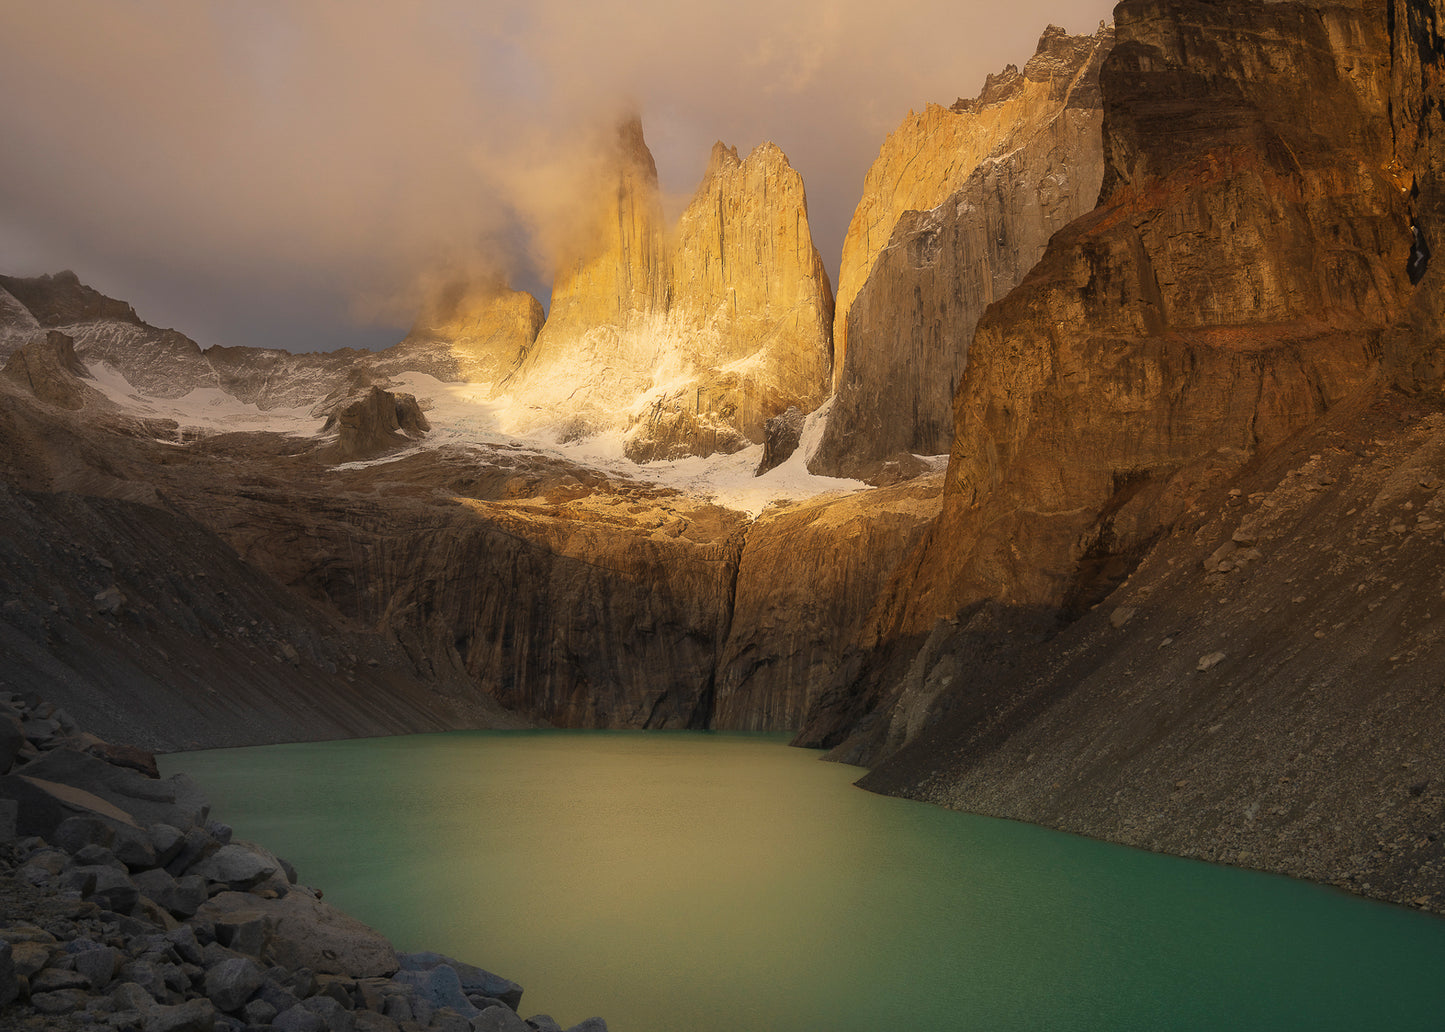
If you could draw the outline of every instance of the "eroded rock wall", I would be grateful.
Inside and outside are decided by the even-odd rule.
[[[909,117],[887,138],[865,178],[862,195],[846,235],[841,260],[834,325],[834,388],[843,386],[849,346],[849,315],[854,301],[868,279],[880,254],[892,243],[896,225],[906,212],[930,212],[963,187],[981,166],[1016,149],[1072,104],[1081,112],[1097,105],[1097,88],[1090,85],[1097,61],[1107,50],[1112,32],[1103,25],[1094,37],[1071,37],[1063,30],[1051,25],[1042,36],[1036,53],[1021,72],[1013,64],[997,75],[989,75],[977,99],[959,101],[949,108],[934,104]],[[1080,179],[1089,178],[1087,163],[1081,159]]]
[[[953,437],[953,399],[964,372],[974,327],[986,306],[1007,294],[1036,263],[1053,233],[1095,206],[1103,173],[1099,69],[1113,42],[1112,28],[1090,37],[1070,37],[1051,27],[1023,71],[992,79],[979,98],[933,116],[943,124],[927,136],[911,121],[888,141],[868,185],[883,196],[865,195],[854,221],[875,220],[866,231],[850,232],[843,276],[858,283],[845,310],[841,300],[834,332],[845,340],[827,431],[809,466],[818,473],[872,479],[883,462],[903,454],[946,454]],[[930,210],[897,210],[903,199],[925,202],[946,188],[949,194]],[[900,168],[900,150],[917,149],[915,162]],[[991,137],[963,131],[977,122],[997,134]],[[868,245],[880,237],[892,219],[885,246]],[[945,148],[963,145],[963,156]]]

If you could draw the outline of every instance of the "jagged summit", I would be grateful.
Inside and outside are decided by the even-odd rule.
[[[559,265],[550,313],[532,349],[505,386],[518,414],[513,429],[531,432],[546,430],[565,438],[625,430],[627,455],[638,461],[734,451],[762,440],[765,421],[795,405],[810,411],[825,398],[830,360],[831,286],[808,229],[806,199],[801,179],[776,144],[764,143],[742,160],[734,147],[715,143],[699,187],[675,227],[664,226],[655,166],[636,121],[629,121],[619,130],[617,149],[603,160],[586,233],[578,234],[578,250]]]
[[[946,453],[953,437],[953,395],[963,376],[974,326],[986,306],[1007,294],[1035,264],[1052,233],[1094,206],[1103,174],[1099,72],[1114,35],[1106,25],[1093,36],[1072,36],[1051,25],[1022,73],[1010,65],[1002,75],[989,77],[978,99],[944,109],[935,105],[907,119],[888,139],[869,174],[845,244],[835,322],[834,400],[824,436],[809,466],[816,472],[874,480],[917,461],[913,456]]]

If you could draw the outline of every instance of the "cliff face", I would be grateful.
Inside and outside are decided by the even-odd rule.
[[[988,310],[978,326],[958,402],[945,511],[892,615],[894,628],[917,632],[972,601],[987,598],[1014,604],[1062,605],[1088,590],[1087,566],[1142,548],[1191,501],[1200,484],[1242,464],[1372,381],[1386,333],[1408,298],[1409,220],[1406,196],[1392,176],[1389,46],[1382,12],[1374,7],[1131,2],[1118,7],[1118,41],[1104,68],[1106,174],[1100,207],[1055,236],[1044,258],[1017,289]]]
[[[825,436],[810,465],[814,472],[871,479],[883,461],[900,453],[935,454],[947,452],[953,436],[953,398],[966,365],[970,341],[983,308],[1009,292],[1036,263],[1053,233],[1095,206],[1103,173],[1099,69],[1113,42],[1113,30],[1102,28],[1094,37],[1070,37],[1051,27],[1021,74],[1015,70],[991,78],[978,99],[912,119],[890,138],[872,172],[846,243],[842,278],[854,295],[841,298],[834,332],[845,342],[835,384],[837,393]],[[945,189],[949,195],[929,211],[898,209],[907,200],[926,201]],[[968,132],[983,124],[992,135]]]
[[[655,168],[636,122],[623,128],[618,149],[602,165],[590,232],[582,235],[578,251],[557,273],[551,312],[534,346],[504,389],[524,408],[515,429],[550,428],[567,438],[612,429],[627,429],[627,453],[637,461],[730,451],[763,440],[763,423],[792,406],[812,410],[826,395],[830,354],[831,288],[809,232],[803,183],[778,147],[765,143],[741,162],[734,150],[717,144],[701,184],[674,232],[664,235]]]
[[[985,162],[1003,157],[1041,131],[1052,132],[1051,123],[1070,106],[1079,111],[1073,118],[1087,120],[1086,111],[1097,106],[1097,63],[1107,51],[1112,33],[1102,25],[1095,37],[1072,37],[1053,25],[1042,35],[1036,54],[1021,73],[1011,64],[1001,74],[989,76],[978,98],[946,108],[933,104],[909,118],[887,138],[865,178],[862,195],[849,227],[842,254],[834,322],[834,388],[845,383],[849,345],[849,313],[881,253],[892,243],[896,225],[906,212],[930,212],[964,187]],[[1088,145],[1080,149],[1077,170],[1070,175],[1086,211],[1095,201],[1086,185],[1093,176]]]
[[[1440,224],[1440,9],[1429,3],[1220,3],[1128,1],[1116,8],[1118,41],[1101,74],[1107,166],[1100,206],[1056,235],[1037,268],[981,318],[957,401],[955,435],[942,516],[879,606],[879,646],[858,659],[848,688],[820,694],[802,738],[874,767],[865,786],[1162,850],[1295,873],[1420,907],[1445,907],[1445,855],[1434,831],[1442,812],[1439,708],[1427,687],[1445,674],[1436,607],[1440,422],[1440,273],[1426,255]]]
[[[740,557],[730,630],[716,678],[715,727],[745,730],[790,730],[799,727],[821,692],[838,679],[840,669],[869,627],[869,618],[882,586],[937,516],[941,502],[942,476],[937,473],[896,486],[840,499],[827,499],[767,512],[747,530],[747,544]]]

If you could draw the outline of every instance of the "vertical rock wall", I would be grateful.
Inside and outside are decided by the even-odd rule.
[[[1053,233],[1095,205],[1103,172],[1098,71],[1113,42],[1113,29],[1101,28],[1093,37],[1073,37],[1051,26],[1021,74],[1013,67],[988,82],[980,97],[946,110],[934,107],[909,121],[890,137],[870,174],[846,244],[835,333],[840,360],[835,369],[836,398],[823,440],[810,465],[815,472],[872,479],[882,462],[901,453],[938,454],[948,451],[953,431],[953,397],[963,373],[974,328],[985,307],[1011,290],[1037,261]],[[907,203],[929,210],[906,210]]]

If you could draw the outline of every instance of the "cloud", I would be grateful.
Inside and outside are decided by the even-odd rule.
[[[143,316],[228,343],[345,335],[347,319],[404,325],[418,289],[449,268],[486,268],[545,294],[553,241],[576,211],[571,195],[596,141],[626,109],[641,112],[665,191],[686,198],[700,179],[714,138],[748,149],[768,138],[782,146],[807,183],[814,235],[832,270],[865,172],[884,136],[912,108],[976,92],[986,72],[1027,59],[1045,23],[1089,32],[1111,6],[1103,0],[1017,0],[1007,5],[930,0],[893,10],[872,0],[739,0],[715,3],[425,0],[414,4],[332,0],[244,4],[182,0],[56,0],[52,3],[8,5],[0,49],[0,140],[0,261],[20,274],[69,266],[137,304]]]

